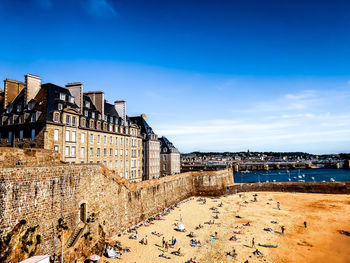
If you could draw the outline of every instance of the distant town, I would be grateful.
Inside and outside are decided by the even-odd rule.
[[[276,169],[311,168],[349,168],[349,164],[350,154],[348,153],[318,155],[301,152],[251,152],[248,150],[245,152],[203,152],[181,153],[181,172],[201,170],[218,170],[232,166],[237,171],[245,170]]]

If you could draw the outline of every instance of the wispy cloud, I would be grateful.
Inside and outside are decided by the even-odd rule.
[[[112,5],[106,0],[84,0],[83,2],[85,10],[91,15],[93,16],[100,17],[114,17],[118,15],[118,14]]]

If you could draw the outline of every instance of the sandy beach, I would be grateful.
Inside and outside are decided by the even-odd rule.
[[[154,220],[150,226],[143,226],[137,229],[138,239],[129,239],[130,233],[115,238],[123,248],[129,248],[131,252],[123,253],[120,259],[101,258],[100,262],[186,262],[191,258],[199,262],[262,262],[350,262],[350,195],[332,195],[320,194],[251,192],[216,198],[205,198],[206,202],[199,200],[203,198],[192,198],[181,204],[164,217],[164,220]],[[175,246],[167,250],[162,246],[162,238],[170,244],[173,237],[177,239]],[[184,224],[187,232],[180,232],[174,230],[178,224]],[[201,242],[199,246],[190,246],[191,238]],[[139,241],[147,235],[149,244],[143,245]],[[227,256],[228,251],[233,255],[233,248],[236,253],[235,257]],[[192,238],[187,236],[191,231],[197,236]],[[170,253],[180,249],[180,256]],[[162,236],[156,236],[151,232],[159,232]],[[252,254],[257,249],[262,255]],[[204,228],[195,230],[200,223]],[[285,234],[280,233],[283,225],[285,229]],[[215,224],[206,224],[211,220],[215,220]],[[277,208],[277,202],[280,202],[280,209]],[[252,246],[253,237],[256,245]],[[160,257],[161,253],[168,258]],[[257,194],[255,202],[253,194]],[[303,226],[305,220],[308,227]],[[272,246],[278,247],[265,247],[265,245]]]

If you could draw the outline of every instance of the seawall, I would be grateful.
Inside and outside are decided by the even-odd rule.
[[[67,242],[81,223],[81,217],[94,217],[98,226],[96,233],[100,236],[90,242],[99,242],[99,238],[106,240],[158,213],[170,206],[199,193],[197,189],[209,188],[224,191],[226,186],[233,184],[232,170],[226,170],[214,172],[191,172],[133,184],[117,176],[107,169],[100,165],[88,164],[59,164],[50,166],[11,168],[2,168],[0,174],[0,262],[2,254],[7,253],[7,260],[12,257],[13,261],[20,260],[32,254],[52,254],[60,249],[62,242],[62,236]],[[34,238],[39,236],[40,243]],[[93,232],[92,228],[86,232]]]

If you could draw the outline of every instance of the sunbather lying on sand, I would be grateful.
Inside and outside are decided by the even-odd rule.
[[[152,231],[154,232],[150,232],[154,235],[155,235],[159,237],[163,235],[164,234],[159,233],[155,231]]]
[[[161,257],[162,257],[166,259],[170,259],[172,258],[165,255],[163,254],[165,253],[163,253],[158,256]]]

